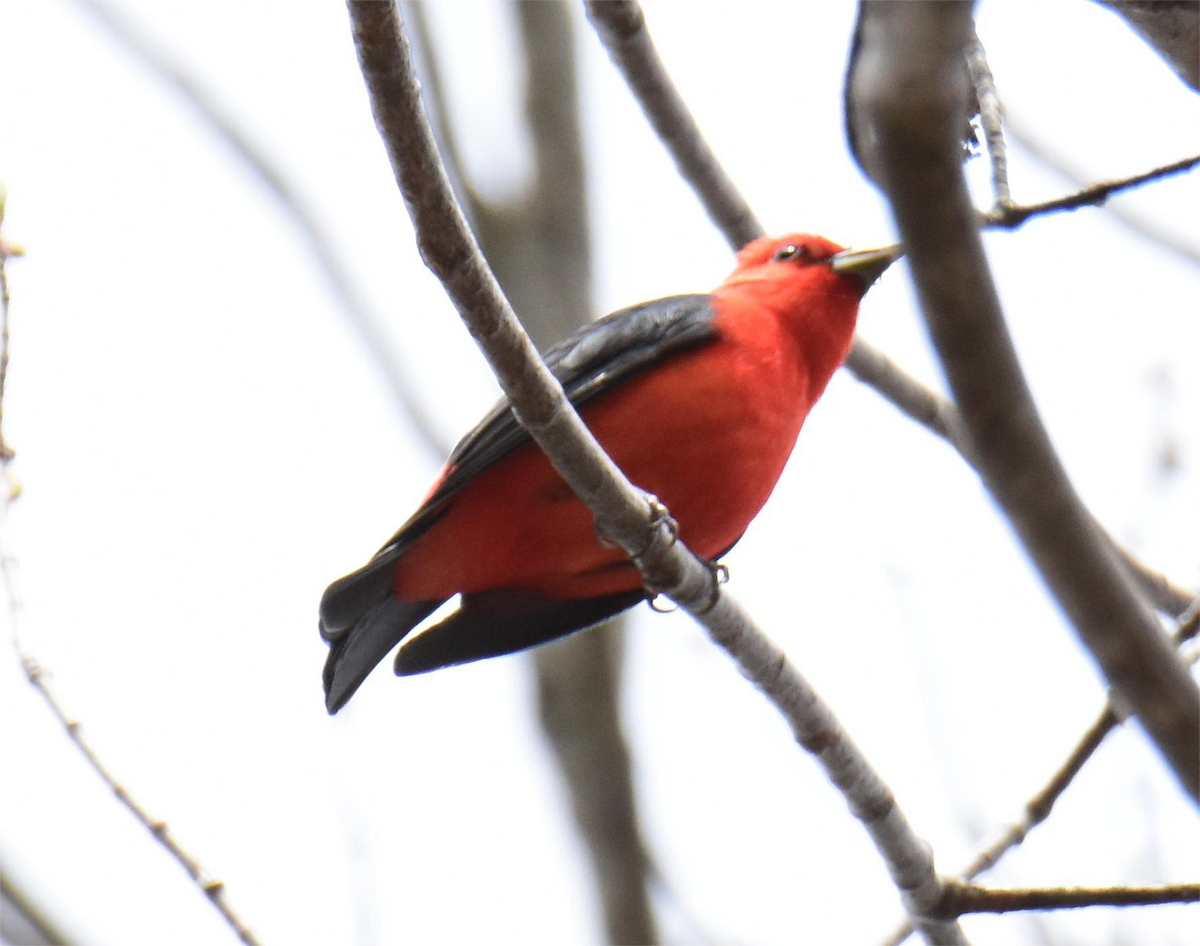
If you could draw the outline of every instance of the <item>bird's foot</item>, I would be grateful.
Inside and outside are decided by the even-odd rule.
[[[718,602],[720,595],[720,586],[727,583],[730,577],[729,566],[719,562],[701,559],[701,561],[709,571],[711,577],[708,601],[694,613],[703,614],[712,610]]]

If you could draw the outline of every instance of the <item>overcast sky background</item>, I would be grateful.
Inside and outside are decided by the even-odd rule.
[[[229,148],[72,0],[0,0],[0,176],[9,191],[4,233],[28,251],[9,265],[13,358],[4,420],[24,492],[4,523],[4,550],[18,561],[21,639],[113,770],[214,874],[264,943],[598,942],[599,926],[585,861],[532,713],[532,664],[519,656],[397,682],[383,666],[335,720],[322,709],[316,604],[326,583],[362,562],[419,503],[439,463],[389,401],[384,386],[288,219]],[[1104,688],[975,477],[956,454],[842,373],[810,420],[775,496],[729,559],[734,592],[830,701],[948,871],[995,825],[1015,818],[1101,708]],[[896,895],[864,832],[770,708],[687,618],[640,609],[629,640],[625,710],[648,839],[664,880],[657,905],[673,942],[877,942],[900,914]],[[1009,320],[1043,416],[1077,487],[1103,524],[1146,561],[1192,588],[1200,584],[1200,278],[1196,267],[1134,235],[1106,212],[1086,209],[985,238]],[[175,57],[243,124],[312,205],[447,441],[468,428],[496,396],[494,381],[433,277],[424,269],[371,119],[341,3],[123,0],[119,8]],[[648,3],[649,29],[707,136],[771,233],[805,229],[860,247],[892,238],[886,206],[848,158],[841,126],[841,83],[855,8],[852,3]],[[215,912],[91,774],[21,676],[16,659],[0,660],[6,776],[0,784],[0,861],[75,941],[116,946],[231,942]],[[1090,2],[989,2],[979,6],[979,28],[1011,117],[1093,180],[1130,174],[1200,151],[1198,100],[1117,18]],[[596,262],[595,311],[716,285],[733,263],[579,14],[577,33]],[[1112,736],[1051,817],[989,880],[1029,886],[1194,880],[1200,841],[1195,812],[1136,731]],[[511,24],[499,2],[434,3],[434,23],[468,172],[488,195],[518,191],[527,172]],[[982,942],[1185,943],[1196,930],[1195,908],[1163,907],[1025,919],[975,919],[965,925]],[[905,368],[941,386],[903,265],[867,296],[859,328]],[[1196,175],[1155,184],[1120,201],[1195,246],[1200,188]],[[1060,195],[1072,185],[1013,145],[1013,191],[1022,202]],[[985,205],[986,167],[970,168]]]

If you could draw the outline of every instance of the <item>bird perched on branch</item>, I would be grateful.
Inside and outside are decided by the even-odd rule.
[[[851,347],[860,298],[899,253],[897,248],[852,253],[821,237],[796,234],[753,241],[739,252],[735,270],[710,293],[668,297],[623,309],[588,325],[547,350],[543,358],[596,438],[630,480],[662,501],[678,524],[679,536],[695,554],[715,561],[733,546],[772,493],[807,415]],[[320,603],[320,633],[330,648],[323,676],[328,711],[334,713],[344,705],[379,661],[448,598],[461,593],[460,606],[450,616],[406,641],[396,655],[396,673],[413,674],[524,649],[599,623],[649,597],[636,567],[621,550],[598,540],[591,515],[502,402],[459,442],[420,508],[365,566],[329,586]]]

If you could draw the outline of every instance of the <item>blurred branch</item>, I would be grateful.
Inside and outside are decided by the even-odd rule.
[[[670,78],[645,27],[644,16],[637,0],[586,0],[587,13],[598,34],[641,107],[647,119],[672,156],[683,178],[704,195],[703,205],[713,222],[736,249],[764,233],[761,225],[712,152]]]
[[[1164,59],[1181,79],[1194,90],[1200,91],[1200,4],[1193,0],[1103,0],[1097,2],[1123,18],[1133,30]]]
[[[534,168],[527,191],[503,203],[485,200],[463,169],[424,3],[410,1],[401,5],[417,47],[424,97],[430,104],[440,151],[485,255],[535,344],[543,349],[591,319],[591,255],[571,13],[564,2],[521,3],[509,8],[518,19],[525,70],[525,109],[534,155]],[[639,826],[630,755],[619,717],[623,622],[619,618],[594,629],[533,650],[531,657],[536,670],[539,719],[568,790],[574,818],[586,843],[604,915],[605,942],[612,944],[652,944],[658,939],[650,897],[650,862]]]
[[[1031,831],[1047,819],[1057,801],[1106,738],[1122,721],[1111,699],[1064,761],[1046,783],[1026,804],[1021,818],[1001,829],[995,838],[979,850],[964,869],[956,874],[956,881],[968,882],[994,867],[1009,851],[1023,843]],[[1193,639],[1200,630],[1200,598],[1196,598],[1181,617],[1171,640],[1180,648]],[[911,923],[905,921],[883,942],[882,946],[898,946],[914,932]]]
[[[955,67],[972,35],[972,5],[962,2],[937,4],[923,1],[903,4],[863,3],[863,42],[851,89],[876,136],[867,162],[892,202],[928,327],[959,406],[970,446],[986,486],[1003,509],[1059,603],[1123,702],[1135,713],[1189,796],[1200,799],[1200,692],[1070,484],[1042,426],[1006,328],[961,170],[957,130],[961,126],[963,90],[957,87]]]
[[[57,946],[67,943],[66,939],[13,882],[6,872],[0,869],[0,942],[22,946]]]
[[[1105,887],[1020,888],[990,888],[951,881],[947,883],[945,895],[937,914],[946,917],[959,917],[971,913],[997,913],[1070,909],[1095,906],[1140,906],[1200,902],[1200,883],[1145,886],[1126,885]]]
[[[533,654],[537,674],[540,725],[551,743],[570,794],[574,816],[587,844],[601,896],[606,934],[603,942],[618,946],[648,946],[659,939],[649,892],[653,870],[640,829],[630,754],[620,723],[620,670],[624,637],[620,623],[613,622],[536,649]]]
[[[323,229],[314,210],[261,147],[197,80],[102,0],[74,0],[109,30],[114,39],[152,74],[174,90],[231,151],[247,165],[293,223],[369,357],[403,419],[411,423],[423,442],[441,459],[450,449],[426,412],[418,393],[409,383],[406,370],[397,358],[380,324],[339,259],[335,246]]]
[[[763,233],[746,203],[720,168],[719,163],[699,133],[689,138],[696,125],[683,101],[665,76],[655,79],[664,71],[639,12],[635,0],[590,2],[589,13],[601,39],[607,44],[609,34],[621,36],[631,22],[638,28],[622,42],[622,56],[613,58],[635,97],[709,215],[734,250]],[[869,385],[904,414],[953,446],[968,464],[978,469],[962,430],[961,419],[954,405],[903,370],[880,350],[858,335],[844,366],[859,382]],[[1109,537],[1115,551],[1155,607],[1174,616],[1186,608],[1193,595],[1143,564]]]
[[[452,195],[420,103],[419,89],[394,3],[351,0],[348,4],[354,41],[375,120],[413,220],[422,257],[441,280],[468,328],[486,354],[517,416],[565,480],[595,516],[598,533],[620,545],[639,568],[647,586],[665,594],[693,615],[787,719],[797,740],[817,758],[872,837],[921,932],[933,944],[965,943],[957,923],[927,919],[926,912],[942,892],[928,848],[912,831],[890,793],[820,699],[779,648],[766,638],[729,594],[721,592],[712,571],[678,542],[665,510],[629,484],[591,436],[536,353],[488,269]]]

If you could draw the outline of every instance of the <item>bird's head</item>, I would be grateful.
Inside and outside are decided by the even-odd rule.
[[[773,311],[797,341],[818,374],[832,373],[851,346],[860,299],[888,266],[903,254],[899,246],[863,251],[849,250],[825,238],[800,232],[780,237],[765,237],[750,242],[738,252],[736,268],[713,293],[742,311]]]
[[[903,252],[899,245],[869,250],[851,250],[820,236],[798,233],[777,237],[762,237],[747,244],[737,253],[737,266],[722,286],[760,284],[762,293],[787,295],[819,292],[836,292],[858,299]]]

